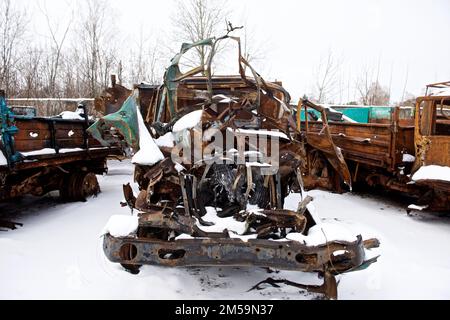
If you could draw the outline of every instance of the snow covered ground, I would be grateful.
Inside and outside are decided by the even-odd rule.
[[[133,166],[128,162],[111,161],[108,176],[98,177],[103,193],[85,203],[62,204],[54,197],[25,199],[20,203],[0,204],[1,218],[11,218],[24,224],[21,229],[0,233],[0,299],[24,298],[29,299],[314,299],[319,296],[290,287],[268,288],[261,291],[246,292],[256,283],[269,277],[284,278],[298,282],[316,284],[321,282],[315,275],[295,272],[268,273],[262,268],[168,268],[152,266],[143,266],[138,276],[125,272],[119,264],[110,263],[103,254],[100,233],[112,214],[129,215],[129,209],[120,207],[119,202],[123,199],[122,184],[132,181]],[[351,194],[340,195],[319,191],[313,191],[314,203],[318,214],[325,219],[338,219],[348,227],[361,232],[364,238],[376,236],[381,240],[381,247],[374,250],[381,255],[378,262],[372,265],[368,269],[339,276],[338,294],[340,299],[450,299],[450,219],[431,216],[423,212],[419,215],[408,216],[400,205],[384,198]]]

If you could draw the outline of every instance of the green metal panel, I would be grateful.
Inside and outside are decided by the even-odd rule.
[[[359,107],[357,108],[333,108],[336,110],[343,113],[346,116],[359,123],[368,123],[369,121],[369,107]]]
[[[116,141],[110,140],[104,134],[112,127],[113,127],[122,134],[127,145],[133,147],[136,151],[139,146],[139,130],[137,116],[137,109],[138,105],[137,98],[138,92],[136,89],[135,92],[129,96],[120,109],[115,113],[104,116],[88,128],[87,131],[104,146],[109,146]]]
[[[4,152],[9,166],[10,166],[15,162],[21,161],[21,155],[15,149],[14,135],[18,133],[19,129],[15,125],[14,121],[15,115],[12,111],[7,105],[4,97],[0,95],[0,154],[2,151]]]
[[[369,107],[359,108],[351,108],[333,107],[333,109],[344,114],[346,116],[357,122],[362,123],[368,123],[369,117]],[[308,109],[308,112],[313,113],[318,117],[320,118],[321,114],[317,111],[312,109]],[[301,121],[304,121],[305,119],[304,109],[302,109],[301,112]]]
[[[316,111],[317,110],[311,109],[309,107],[308,112],[310,113],[314,113],[319,119],[321,116],[320,112]],[[305,121],[305,111],[303,108],[301,111],[300,117],[301,115],[301,121]]]

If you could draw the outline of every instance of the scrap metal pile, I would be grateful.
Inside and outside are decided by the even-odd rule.
[[[312,198],[302,193],[305,174],[302,170],[306,165],[304,155],[313,147],[298,130],[289,105],[290,96],[280,83],[266,82],[241,55],[240,39],[228,34],[224,37],[207,39],[191,44],[184,44],[167,69],[162,86],[139,85],[129,97],[111,97],[112,89],[103,101],[123,102],[121,109],[102,118],[88,130],[105,146],[121,140],[124,148],[134,149],[135,179],[141,192],[135,197],[130,185],[124,185],[125,204],[139,212],[125,221],[123,216],[113,216],[105,229],[104,251],[109,260],[120,263],[130,272],[137,272],[141,265],[148,264],[172,266],[254,266],[319,273],[325,279],[321,287],[295,284],[286,280],[267,279],[266,283],[276,286],[280,282],[323,294],[330,299],[338,297],[335,275],[364,268],[377,259],[365,257],[368,249],[378,246],[376,238],[363,241],[362,236],[343,233],[338,224],[326,223],[317,218],[310,204]],[[225,39],[236,41],[239,52],[239,74],[234,76],[212,76],[212,62],[219,43]],[[180,72],[179,61],[187,51],[201,46],[210,48],[206,64],[184,73]],[[341,179],[348,182],[345,163],[337,148],[332,144],[316,146],[338,171]],[[298,198],[296,208],[288,208],[286,198]]]

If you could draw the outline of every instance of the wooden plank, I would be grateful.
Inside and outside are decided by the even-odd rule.
[[[50,142],[50,140],[32,140],[34,141],[28,140],[16,140],[15,143],[16,150],[20,152],[26,152],[38,150],[45,148],[49,148],[51,147]]]
[[[55,135],[56,139],[68,139],[83,138],[84,132],[83,128],[71,129],[63,129],[57,128],[55,131]]]

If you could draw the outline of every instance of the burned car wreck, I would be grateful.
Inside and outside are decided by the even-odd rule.
[[[130,185],[124,185],[125,205],[139,213],[132,216],[112,216],[104,231],[104,252],[110,261],[122,264],[128,271],[137,272],[142,265],[185,266],[253,266],[277,269],[316,272],[324,279],[320,286],[298,284],[285,280],[268,279],[262,282],[276,286],[279,282],[323,294],[328,298],[337,298],[337,286],[335,275],[362,269],[376,261],[377,257],[368,258],[366,250],[380,245],[377,239],[363,239],[361,235],[344,235],[337,231],[337,224],[322,223],[311,206],[312,199],[303,192],[307,164],[305,154],[313,148],[320,151],[336,170],[338,181],[351,183],[339,150],[332,143],[326,146],[309,144],[306,136],[300,134],[289,106],[290,96],[280,83],[266,82],[241,55],[240,40],[228,34],[224,37],[207,39],[191,44],[184,44],[167,69],[161,86],[140,85],[127,97],[121,96],[112,101],[124,103],[119,111],[105,116],[88,129],[104,146],[121,140],[123,147],[134,149],[135,179],[141,192],[135,196]],[[234,76],[213,76],[211,67],[218,43],[225,39],[235,40],[239,53],[239,74]],[[182,74],[179,67],[180,58],[189,50],[200,46],[209,47],[207,63]],[[287,205],[286,199],[296,194],[295,207]],[[253,288],[260,289],[260,283]]]

